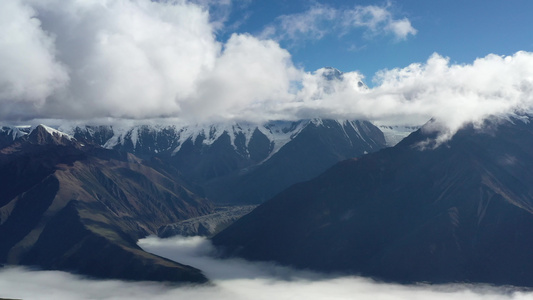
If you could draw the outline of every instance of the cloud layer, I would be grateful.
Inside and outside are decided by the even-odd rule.
[[[142,248],[203,269],[215,284],[207,286],[172,286],[156,283],[145,282],[138,283],[109,280],[90,280],[58,271],[32,271],[21,268],[0,269],[0,297],[47,300],[58,300],[67,299],[71,300],[94,299],[106,300],[131,299],[230,299],[234,300],[257,299],[355,299],[420,299],[428,300],[449,299],[529,299],[533,294],[506,287],[495,287],[471,285],[443,285],[433,286],[427,285],[411,286],[377,283],[364,278],[354,277],[344,277],[300,271],[265,263],[253,263],[240,260],[218,260],[208,255],[214,250],[208,241],[200,237],[186,238],[177,237],[169,239],[150,238],[139,241]]]
[[[347,72],[341,79],[324,76],[325,68],[310,73],[294,66],[289,52],[272,39],[244,34],[232,34],[227,41],[219,41],[215,35],[225,17],[212,18],[208,11],[210,1],[171,0],[167,1],[131,0],[65,1],[53,0],[11,0],[0,2],[0,119],[3,123],[41,119],[93,120],[98,119],[178,119],[185,122],[213,122],[227,119],[257,121],[319,117],[357,119],[366,119],[384,124],[419,125],[434,117],[442,123],[445,131],[451,134],[467,122],[478,122],[489,115],[510,113],[519,110],[529,111],[533,102],[533,53],[521,52],[505,57],[490,54],[469,64],[454,64],[447,58],[435,53],[426,62],[414,63],[404,68],[382,71],[375,75],[373,88],[361,86],[363,76],[356,72]],[[363,28],[367,35],[390,34],[401,40],[416,33],[408,19],[395,18],[387,6],[359,6],[343,12],[325,5],[317,5],[302,14],[279,17],[270,38],[319,38],[328,33],[327,23],[334,19],[345,28]],[[231,7],[231,2],[225,0],[223,7]]]
[[[356,82],[361,79],[361,75],[353,72],[344,74],[344,80],[333,81],[334,93],[321,93],[317,99],[308,96],[320,91],[318,82],[325,80],[312,75],[304,77],[304,87],[299,94],[301,102],[288,104],[284,108],[302,116],[309,115],[319,115],[334,118],[355,118],[368,119],[383,124],[422,124],[430,118],[438,120],[446,139],[465,124],[471,122],[479,125],[487,117],[493,115],[503,116],[517,112],[531,112],[533,103],[533,53],[525,52],[518,52],[511,56],[489,55],[466,65],[451,64],[449,58],[434,54],[424,63],[415,63],[400,69],[384,70],[376,74],[374,79],[376,86],[370,89],[356,88]]]

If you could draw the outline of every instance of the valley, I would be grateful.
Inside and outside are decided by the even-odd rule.
[[[66,1],[40,0],[0,0],[0,299],[46,300],[189,299],[343,299],[380,300],[397,299],[533,299],[533,36],[533,1],[321,0],[88,0]]]
[[[117,137],[111,127],[76,127],[67,133],[42,125],[32,128],[9,129],[0,161],[3,173],[0,232],[2,239],[2,263],[10,265],[24,265],[53,270],[64,270],[97,277],[141,280],[206,282],[208,278],[195,268],[153,256],[136,246],[137,239],[152,235],[168,238],[175,236],[208,236],[224,257],[236,256],[259,261],[274,261],[287,266],[324,272],[338,272],[403,283],[428,282],[432,283],[469,282],[504,285],[531,286],[528,275],[529,231],[533,209],[529,199],[532,182],[530,149],[533,145],[533,130],[526,114],[508,119],[494,118],[486,120],[482,130],[472,126],[463,127],[451,140],[437,143],[436,121],[432,120],[392,147],[387,147],[383,132],[369,123],[317,120],[283,123],[285,127],[267,127],[287,137],[269,139],[258,127],[226,126],[222,134],[212,127],[209,141],[205,129],[180,137],[187,129],[135,127]],[[265,140],[262,149],[251,146]],[[155,149],[165,143],[166,152]],[[252,160],[261,151],[262,159]],[[119,141],[111,147],[110,140]],[[242,132],[255,132],[247,136]]]
[[[322,120],[316,119],[293,122],[272,122],[265,124],[238,124],[189,127],[179,128],[175,126],[163,127],[136,126],[126,130],[105,126],[50,127],[45,125],[16,127],[3,126],[1,132],[0,169],[2,194],[0,198],[0,262],[9,265],[24,265],[50,270],[63,270],[94,277],[139,280],[207,282],[200,270],[144,253],[135,243],[140,238],[156,234],[163,237],[178,235],[198,235],[213,236],[275,194],[294,183],[312,178],[338,161],[380,149],[386,146],[383,133],[370,122]]]

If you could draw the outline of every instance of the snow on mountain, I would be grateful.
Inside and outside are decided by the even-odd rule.
[[[316,92],[314,97],[319,98],[324,94],[331,94],[340,89],[347,86],[355,87],[360,90],[368,90],[368,86],[362,81],[360,76],[355,75],[355,77],[353,73],[344,73],[336,68],[328,67],[319,69],[314,73],[320,77],[316,83],[318,88]]]
[[[320,119],[319,118],[294,121],[272,121],[260,124],[248,122],[233,122],[205,125],[201,124],[185,126],[176,124],[156,125],[138,125],[132,124],[96,125],[63,124],[56,129],[42,126],[35,138],[37,142],[63,142],[74,139],[81,145],[97,145],[110,149],[131,153],[165,169],[169,172],[179,174],[190,183],[202,189],[206,197],[218,203],[260,203],[287,187],[297,182],[305,181],[318,175],[338,161],[359,156],[376,151],[386,146],[386,142],[380,129],[368,121]],[[0,148],[13,142],[10,138],[0,135]]]
[[[338,80],[343,80],[343,72],[335,68],[331,67],[325,67],[319,70],[322,77],[327,80],[329,81]]]
[[[4,126],[0,127],[0,132],[8,136],[13,140],[17,139],[24,136],[28,135],[39,126],[42,126],[43,129],[51,135],[59,137],[64,137],[70,140],[74,139],[73,135],[71,135],[62,131],[43,124],[40,124],[36,126],[27,125],[19,126]]]
[[[220,123],[215,125],[196,125],[183,127],[179,131],[179,139],[178,141],[179,145],[173,150],[173,154],[177,153],[180,149],[184,142],[190,139],[194,144],[199,136],[203,137],[202,143],[205,145],[211,145],[225,133],[229,135],[231,146],[237,150],[236,141],[237,136],[242,135],[245,139],[245,145],[247,147],[255,130],[259,126],[251,123]]]
[[[137,130],[133,129],[129,129],[121,127],[115,128],[110,127],[113,133],[112,137],[108,140],[102,145],[104,148],[111,149],[120,144],[120,145],[124,145],[125,141],[128,136],[131,138],[133,134],[132,132],[134,131],[137,133]],[[137,143],[137,139],[136,138],[134,139],[135,143],[133,145],[135,149],[135,147]],[[135,133],[135,138],[139,136]]]
[[[31,126],[1,126],[0,128],[0,132],[4,135],[9,137],[13,141],[16,139],[26,135],[31,131]]]
[[[171,155],[176,155],[188,140],[194,145],[200,143],[205,146],[211,146],[224,135],[228,134],[231,147],[245,155],[249,155],[248,147],[255,134],[259,133],[268,139],[271,148],[267,160],[295,137],[308,125],[323,126],[323,119],[317,118],[308,120],[288,121],[272,121],[262,124],[247,122],[234,122],[211,124],[198,124],[185,126],[181,125],[126,125],[122,124],[110,125],[74,125],[64,124],[56,129],[45,125],[46,130],[52,135],[57,134],[70,139],[76,138],[81,141],[91,142],[108,149],[116,149],[120,148],[128,151],[150,153],[167,153]],[[417,127],[379,126],[385,135],[388,145],[393,146]],[[10,135],[15,139],[28,133],[35,127],[2,127],[2,131],[10,130]],[[363,123],[355,124],[356,121],[344,120],[336,120],[342,127],[349,126],[354,129],[363,141],[365,135],[359,132],[360,127]]]
[[[383,133],[388,147],[394,146],[410,134],[420,128],[420,126],[395,126],[379,125],[378,127]]]
[[[75,140],[75,138],[73,136],[58,130],[48,126],[41,124],[38,126],[42,126],[47,132],[53,136],[56,136],[61,138],[65,138],[69,140]]]
[[[57,143],[62,143],[66,140],[68,144],[69,143],[77,140],[73,136],[48,126],[42,124],[35,126],[26,125],[28,126],[4,126],[0,127],[0,147],[8,146],[15,142],[18,139],[27,137],[31,139],[35,139],[34,142]]]
[[[301,131],[303,127],[309,123],[309,121],[298,121],[294,122],[288,121],[273,121],[265,124],[243,123],[222,123],[214,125],[198,125],[183,127],[178,132],[178,146],[173,150],[173,154],[179,152],[185,141],[190,140],[195,144],[199,136],[203,137],[202,143],[205,145],[211,145],[216,141],[224,134],[228,134],[230,139],[231,145],[236,151],[238,147],[236,141],[239,136],[244,137],[244,144],[247,148],[256,130],[266,136],[273,147],[271,155],[275,153]]]
[[[284,121],[280,121],[270,122],[262,126],[257,126],[258,130],[266,136],[270,141],[273,146],[272,150],[269,155],[266,159],[270,158],[270,157],[276,153],[285,145],[301,132],[301,130],[311,121],[307,120],[295,122]]]
[[[163,126],[159,125],[109,126],[62,126],[62,130],[73,136],[82,136],[86,139],[96,136],[104,131],[109,131],[109,137],[103,141],[101,137],[97,143],[106,148],[110,149],[126,147],[135,152],[140,151],[140,147],[147,147],[151,149],[144,149],[155,153],[168,152],[172,155],[176,155],[188,140],[195,144],[199,142],[206,146],[211,146],[225,134],[229,136],[231,146],[237,151],[240,146],[244,146],[244,155],[248,154],[247,148],[255,133],[259,132],[267,138],[272,148],[269,156],[274,154],[297,135],[303,128],[311,122],[318,122],[309,120],[302,120],[298,121],[273,121],[263,124],[244,122],[238,122],[211,124],[198,124],[186,126],[172,125]],[[242,145],[238,144],[238,140],[243,141]],[[146,145],[149,138],[151,145]]]
[[[267,138],[271,146],[270,152],[267,159],[276,153],[302,131],[307,125],[323,126],[323,120],[319,118],[309,120],[287,121],[272,121],[261,124],[246,122],[234,122],[211,124],[198,124],[186,126],[174,125],[101,125],[97,126],[89,125],[62,125],[56,129],[45,125],[41,125],[52,135],[62,136],[70,140],[76,138],[97,144],[107,149],[124,148],[134,152],[147,152],[158,153],[167,152],[174,156],[180,151],[185,142],[190,141],[194,144],[199,142],[206,146],[210,146],[225,134],[229,136],[231,146],[236,150],[240,147],[244,155],[248,155],[248,146],[255,132],[259,132]],[[413,126],[387,126],[383,125],[378,128],[383,132],[388,146],[393,146],[419,127]],[[1,126],[0,131],[4,136],[8,136],[11,141],[30,133],[36,126]],[[342,127],[349,126],[355,130],[363,141],[365,136],[359,132],[359,125],[349,120],[336,120]]]

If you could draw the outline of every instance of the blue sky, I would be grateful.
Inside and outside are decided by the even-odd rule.
[[[446,0],[367,1],[369,0],[353,1],[258,0],[260,1],[238,2],[234,3],[230,17],[227,23],[229,27],[238,22],[244,22],[238,28],[222,30],[219,34],[220,39],[226,39],[231,32],[247,32],[259,36],[266,26],[274,24],[278,16],[304,13],[313,7],[322,5],[340,10],[352,9],[356,6],[373,6],[386,7],[396,19],[408,18],[417,33],[399,41],[389,34],[369,36],[365,36],[365,29],[361,28],[342,34],[340,29],[330,31],[323,38],[294,41],[281,40],[280,44],[291,52],[294,63],[310,71],[326,66],[332,66],[346,72],[358,70],[364,74],[368,84],[376,71],[386,68],[404,67],[413,62],[424,62],[434,52],[450,58],[452,62],[463,63],[472,63],[475,59],[492,53],[500,55],[511,55],[520,50],[529,51],[533,50],[533,1],[525,0]]]

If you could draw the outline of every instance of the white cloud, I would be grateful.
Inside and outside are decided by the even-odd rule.
[[[257,38],[248,34],[233,34],[225,43],[217,41],[208,12],[204,6],[184,1],[115,0],[81,1],[37,0],[0,1],[0,38],[0,106],[0,121],[11,122],[21,119],[59,119],[82,120],[128,119],[147,120],[216,121],[231,119],[255,121],[319,117],[330,118],[365,119],[383,124],[421,125],[434,116],[444,127],[444,140],[467,122],[479,122],[491,114],[510,113],[516,110],[530,111],[533,100],[533,53],[521,52],[504,57],[491,54],[470,64],[453,64],[446,58],[434,53],[425,63],[415,63],[403,68],[380,71],[375,78],[375,87],[367,89],[357,86],[364,76],[356,72],[346,72],[341,80],[326,81],[321,70],[310,73],[297,68],[293,64],[290,53],[273,40]],[[394,19],[386,6],[365,6],[343,13],[343,19],[374,32],[391,30],[399,37],[410,34],[412,28],[407,19]],[[319,36],[323,33],[319,20],[330,20],[336,12],[325,6],[317,6],[314,12],[294,19],[300,23],[292,32]],[[304,25],[310,23],[308,30]]]
[[[397,39],[403,40],[407,38],[409,34],[410,35],[416,35],[417,31],[413,26],[412,28],[411,22],[406,18],[399,20],[394,20],[390,21],[388,25],[385,28],[386,31],[390,31],[391,32],[395,35]]]
[[[392,34],[399,40],[405,40],[410,35],[416,35],[417,31],[406,17],[400,20],[395,19],[393,15],[389,10],[390,4],[385,5],[387,6],[377,6],[373,5],[365,6],[358,6],[354,9],[345,11],[343,17],[344,23],[346,27],[361,27],[366,28],[369,35]]]
[[[339,11],[333,8],[323,5],[317,5],[304,12],[290,15],[283,15],[277,18],[276,23],[268,26],[264,30],[261,35],[266,38],[274,38],[277,40],[295,40],[308,39],[317,40],[322,38],[331,31],[330,23],[338,16]]]
[[[198,92],[194,95],[185,99],[181,103],[183,110],[191,114],[196,119],[211,119],[215,118],[234,119],[243,118],[242,111],[248,109],[259,110],[253,113],[257,116],[246,115],[250,118],[260,118],[263,109],[273,102],[286,101],[291,101],[291,82],[300,80],[301,72],[294,67],[289,53],[280,47],[276,42],[269,40],[260,40],[252,36],[235,34],[225,43],[223,52],[217,59],[213,68],[198,81]]]
[[[284,40],[297,41],[309,39],[310,40],[318,40],[329,34],[337,33],[341,35],[346,33],[355,29],[363,29],[368,38],[378,35],[392,34],[398,40],[405,40],[410,35],[416,35],[417,31],[411,24],[410,20],[406,18],[400,19],[396,19],[390,9],[392,4],[388,3],[384,6],[377,6],[373,5],[363,6],[358,5],[351,9],[337,9],[326,5],[318,4],[310,8],[306,11],[289,15],[283,15],[277,18],[274,24],[266,27],[260,36],[273,38],[277,40]]]
[[[204,9],[209,11],[210,18],[210,22],[214,29],[218,31],[224,30],[227,22],[230,16],[235,0],[189,0],[189,2],[200,6]],[[246,2],[250,0],[239,0]]]
[[[215,40],[212,28],[208,21],[208,13],[198,6],[181,2],[153,2],[146,0],[129,1],[125,0],[107,1],[83,1],[69,2],[59,5],[35,5],[43,20],[43,29],[52,31],[57,36],[58,58],[69,67],[71,80],[66,93],[58,93],[47,99],[47,104],[42,113],[58,117],[66,115],[74,118],[100,116],[139,118],[176,114],[181,110],[176,99],[189,96],[197,91],[195,85],[200,76],[214,65],[220,46]]]
[[[70,1],[35,1],[11,0],[0,3],[0,12],[11,7],[25,7],[26,13],[14,14],[2,28],[9,40],[21,41],[6,54],[0,52],[0,60],[7,64],[3,77],[13,77],[24,84],[21,88],[14,90],[10,95],[1,97],[2,105],[20,98],[25,100],[16,110],[37,116],[76,118],[90,118],[100,116],[138,118],[175,114],[180,110],[177,99],[189,96],[196,91],[195,84],[199,77],[213,66],[220,48],[214,37],[213,29],[208,20],[208,13],[199,6],[183,2],[152,2],[148,0]],[[6,93],[6,79],[0,77],[0,93]],[[27,94],[45,85],[46,89],[34,96]],[[44,74],[35,80],[29,81],[27,74]],[[12,117],[13,110],[4,110],[3,118]],[[14,26],[20,23],[28,30],[18,30]],[[65,71],[59,74],[57,70],[68,70],[68,85]],[[19,71],[19,62],[23,62],[24,72]],[[63,84],[49,84],[57,81]]]
[[[0,93],[8,94],[0,98],[3,107],[1,119],[19,119],[21,112],[28,118],[92,119],[105,117],[143,119],[163,117],[175,117],[189,119],[230,118],[236,115],[233,108],[286,100],[292,82],[302,74],[292,64],[290,54],[273,41],[261,40],[246,34],[235,34],[224,44],[217,41],[214,33],[216,25],[209,21],[208,1],[199,5],[184,1],[108,0],[91,1],[87,0],[63,2],[56,0],[41,1],[25,0],[13,0],[0,2],[0,10],[12,7],[27,9],[25,13],[14,14],[7,20],[5,36],[27,41],[6,54],[0,52],[0,60],[6,63],[4,75],[0,79]],[[43,57],[41,64],[25,64],[25,73],[20,73],[17,63],[32,59],[34,53]],[[9,89],[11,76],[23,83],[18,89]],[[27,31],[11,29],[17,22],[31,25]],[[28,81],[28,74],[42,74],[37,80]],[[11,108],[12,99],[20,99],[21,105]],[[47,88],[34,96],[29,93],[42,87]],[[35,45],[31,43],[37,38],[44,41]]]
[[[136,299],[230,299],[234,300],[263,299],[340,299],[370,299],[374,300],[397,299],[421,299],[428,300],[451,299],[530,299],[533,294],[508,287],[495,287],[480,285],[414,285],[408,286],[379,283],[361,277],[344,277],[301,271],[266,263],[254,263],[241,260],[219,260],[208,255],[214,250],[207,240],[198,237],[187,238],[176,237],[162,240],[151,238],[141,240],[139,245],[150,251],[203,269],[212,281],[214,285],[198,286],[171,286],[163,284],[146,282],[125,282],[113,280],[91,280],[57,271],[31,271],[21,268],[0,269],[0,297],[15,298],[29,300],[35,299],[44,300],[74,300],[97,299],[103,300]]]
[[[300,117],[318,117],[367,119],[385,125],[421,125],[431,118],[438,120],[443,132],[442,139],[448,138],[467,123],[473,122],[479,125],[487,116],[512,114],[517,111],[524,112],[531,112],[533,103],[533,53],[519,52],[511,56],[490,55],[478,59],[471,64],[451,64],[449,59],[436,54],[432,55],[425,63],[416,63],[403,68],[379,71],[374,80],[377,86],[367,89],[358,87],[357,83],[363,78],[356,72],[344,73],[344,80],[335,81],[328,84],[333,85],[334,93],[323,93],[323,79],[318,72],[304,76],[303,87],[296,96],[299,101],[284,104],[276,109]]]
[[[471,64],[460,65],[456,64],[450,64],[449,59],[436,54],[432,55],[425,64],[413,64],[405,68],[385,71],[378,73],[375,79],[379,85],[373,92],[376,98],[385,98],[399,117],[414,112],[421,115],[431,116],[444,125],[449,137],[465,124],[472,122],[479,124],[487,117],[493,115],[505,115],[516,111],[531,112],[533,101],[533,53],[519,52],[511,56],[503,56],[491,55],[477,59]],[[396,99],[390,99],[396,95]]]
[[[0,113],[0,118],[4,118],[10,115],[20,116],[25,115],[25,106],[32,106],[39,107],[44,104],[44,100],[56,90],[64,86],[68,81],[67,69],[55,59],[56,51],[53,35],[43,32],[40,28],[41,22],[35,17],[36,13],[34,9],[17,1],[3,1],[0,8],[0,102],[2,106]]]

